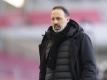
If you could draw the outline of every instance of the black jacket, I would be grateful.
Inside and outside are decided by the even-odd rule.
[[[46,49],[46,45],[47,45],[49,40],[51,40],[52,32],[53,34],[52,27],[49,27],[49,28],[45,35],[44,36],[44,37],[40,45],[39,44],[40,60],[40,69],[39,80],[45,80],[46,70],[47,65],[51,67],[51,65],[53,70],[57,72],[60,71],[60,72],[64,70],[65,69],[67,68],[64,68],[60,70],[58,67],[60,65],[64,63],[64,57],[62,63],[60,62],[59,64],[58,61],[62,60],[57,56],[60,56],[61,57],[63,51],[65,55],[66,54],[68,53],[67,58],[69,61],[68,66],[69,64],[69,69],[73,80],[96,80],[97,78],[97,72],[96,68],[95,59],[93,53],[94,55],[93,47],[89,37],[85,34],[83,30],[75,21],[71,20],[70,20],[67,25],[67,28],[61,32],[60,32],[58,37],[54,38],[56,39],[56,42],[60,43],[60,46],[59,44],[55,46],[52,48],[55,48],[52,52],[57,54],[51,55],[52,59],[53,60],[49,60],[52,62],[48,62],[48,60],[46,58],[46,52],[45,54]],[[54,80],[60,80],[60,78],[58,79],[55,78]],[[64,77],[66,74],[66,73],[62,75]],[[62,37],[58,39],[59,36],[60,36]],[[62,40],[58,42],[57,40],[58,40]],[[54,76],[57,77],[58,77],[58,76]],[[57,48],[55,47],[57,46]],[[60,53],[61,55],[59,55]],[[56,75],[56,73],[54,74]],[[62,35],[64,36],[61,36]]]

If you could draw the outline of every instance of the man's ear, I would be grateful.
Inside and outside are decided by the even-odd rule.
[[[69,23],[70,18],[68,15],[67,20]]]

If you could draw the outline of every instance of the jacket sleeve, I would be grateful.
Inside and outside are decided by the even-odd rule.
[[[45,66],[44,68],[45,64],[46,63],[43,63],[41,58],[42,54],[41,55],[42,51],[42,47],[43,46],[39,45],[39,51],[40,59],[39,72],[39,80],[45,80],[44,76],[45,74]]]
[[[46,63],[44,59],[45,59],[44,56],[45,58],[44,54],[44,50],[47,39],[46,34],[45,32],[45,35],[44,35],[42,40],[40,44],[39,45],[39,52],[40,60],[39,71],[40,69],[39,74],[39,80],[45,80],[45,74],[46,70],[45,72],[46,68],[45,70]]]
[[[80,61],[82,67],[81,68],[81,80],[97,80],[97,71],[95,58],[95,54],[94,53],[96,52],[94,52],[92,44],[90,38],[88,36],[88,34],[87,36],[84,32],[83,35],[83,37],[81,43],[81,48],[80,59],[81,63]]]

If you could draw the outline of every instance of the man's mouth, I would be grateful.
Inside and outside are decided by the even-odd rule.
[[[56,30],[60,30],[62,28],[58,25],[54,25],[54,29]]]

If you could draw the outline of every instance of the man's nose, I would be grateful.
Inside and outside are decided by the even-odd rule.
[[[57,24],[58,22],[59,21],[55,19],[54,22],[54,24]]]

